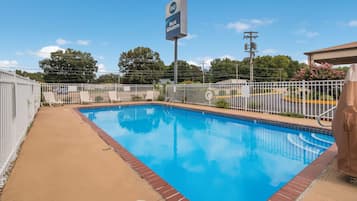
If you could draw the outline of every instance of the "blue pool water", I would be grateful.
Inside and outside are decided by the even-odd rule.
[[[335,140],[329,136],[315,133],[311,133],[259,123],[177,108],[157,105],[143,105],[141,106],[118,106],[106,108],[81,109],[82,113],[139,159],[189,199],[195,201],[237,200],[242,201],[266,200],[329,147]]]

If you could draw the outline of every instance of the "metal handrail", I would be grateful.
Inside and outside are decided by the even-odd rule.
[[[336,106],[335,106],[331,108],[322,113],[317,117],[317,121],[320,126],[323,127],[332,127],[332,123],[331,125],[323,124],[321,121],[322,116],[336,109],[338,107]]]

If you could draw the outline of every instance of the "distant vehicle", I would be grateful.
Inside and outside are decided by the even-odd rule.
[[[56,89],[55,90],[56,93],[59,94],[68,94],[68,87],[66,86],[61,86]]]

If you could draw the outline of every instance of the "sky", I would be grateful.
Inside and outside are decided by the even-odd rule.
[[[38,61],[50,56],[50,52],[62,49],[71,48],[91,53],[98,62],[99,73],[118,72],[117,64],[121,53],[140,46],[148,47],[160,53],[161,58],[167,65],[173,61],[173,42],[165,40],[165,6],[170,0],[63,0],[59,1],[39,0],[0,0],[0,68],[10,70],[15,68],[30,71],[40,71]],[[233,0],[188,0],[188,36],[179,41],[179,59],[188,61],[193,64],[205,63],[208,69],[211,59],[224,57],[241,60],[249,55],[244,50],[243,31],[259,31],[259,37],[256,41],[258,46],[258,56],[267,55],[287,55],[301,62],[306,62],[307,58],[303,53],[309,51],[346,43],[357,41],[357,17],[356,13],[357,1],[353,0],[257,0],[253,1]]]

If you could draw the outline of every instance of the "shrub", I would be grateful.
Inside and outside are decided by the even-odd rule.
[[[96,96],[95,98],[95,102],[102,102],[103,101],[103,97],[101,96]]]
[[[279,115],[284,116],[298,118],[304,118],[304,115],[296,113],[292,113],[286,112],[288,113],[279,113]]]
[[[295,75],[294,74],[293,80],[337,80],[344,79],[345,75],[345,73],[343,70],[333,69],[331,64],[324,64],[317,66],[313,65],[313,66],[300,69]]]
[[[215,103],[215,106],[218,108],[227,108],[225,109],[229,108],[229,104],[226,100],[222,99],[218,99]]]

